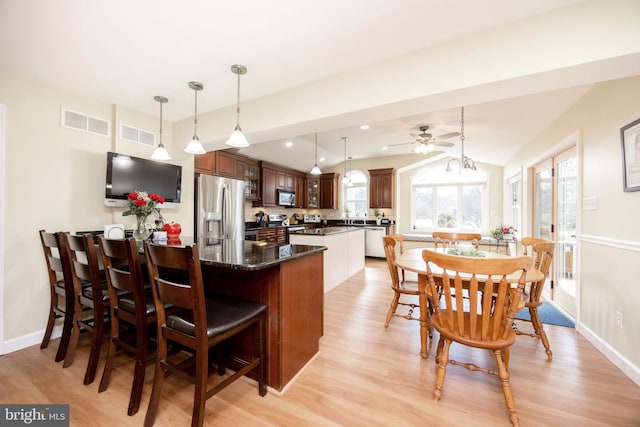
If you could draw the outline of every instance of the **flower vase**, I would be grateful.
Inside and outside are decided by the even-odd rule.
[[[149,238],[152,232],[151,226],[145,224],[147,216],[136,216],[136,227],[133,232],[133,237],[138,241],[143,241]]]

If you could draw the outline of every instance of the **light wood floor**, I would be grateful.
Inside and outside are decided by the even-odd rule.
[[[510,422],[497,377],[449,365],[441,402],[433,402],[435,367],[432,350],[428,359],[420,359],[418,323],[394,317],[388,330],[382,327],[392,292],[388,286],[388,273],[384,261],[367,260],[366,269],[325,295],[325,335],[321,340],[320,353],[282,397],[270,394],[260,399],[255,384],[248,380],[236,382],[207,402],[206,425],[231,426],[509,426]],[[543,347],[534,339],[521,335],[512,349],[511,364],[511,381],[522,426],[640,426],[640,389],[573,329],[545,325],[554,354],[553,362],[547,362]],[[147,380],[140,412],[131,418],[126,415],[132,369],[131,359],[120,358],[121,364],[114,371],[110,388],[104,393],[97,393],[99,380],[88,386],[83,386],[82,381],[87,359],[88,339],[85,335],[72,366],[65,369],[54,361],[57,339],[45,351],[36,346],[0,357],[0,403],[70,403],[71,426],[141,426],[148,402],[153,372],[152,365],[147,368]],[[172,376],[166,381],[156,426],[185,426],[190,424],[193,386]],[[492,367],[494,363],[487,351],[467,350],[454,344],[451,356],[463,360],[463,356]],[[521,328],[531,327],[526,323],[521,323]]]

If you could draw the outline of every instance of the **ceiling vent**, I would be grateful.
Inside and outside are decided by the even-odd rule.
[[[82,113],[70,110],[63,107],[61,109],[61,126],[64,127],[88,132],[108,137],[110,134],[110,121],[98,118]]]
[[[120,139],[132,142],[134,142],[150,146],[155,146],[155,133],[132,126],[121,123],[120,126]]]

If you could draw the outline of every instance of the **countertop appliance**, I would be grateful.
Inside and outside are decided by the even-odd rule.
[[[387,227],[371,226],[364,226],[365,234],[365,256],[373,257],[385,258],[384,246],[382,238],[387,234]]]
[[[305,223],[320,223],[321,221],[321,215],[317,214],[305,214],[303,218]]]
[[[195,197],[196,205],[194,211],[195,234],[198,245],[203,247],[207,246],[218,245],[222,239],[244,240],[244,181],[201,174],[196,176],[195,191]]]

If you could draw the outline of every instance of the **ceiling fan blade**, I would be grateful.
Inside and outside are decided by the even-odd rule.
[[[387,147],[391,147],[405,145],[414,144],[415,142],[411,141],[413,142],[409,142],[393,144],[386,145]]]
[[[443,147],[450,147],[455,145],[454,143],[442,141],[437,141],[432,145]]]
[[[441,135],[440,135],[435,138],[438,140],[443,140],[448,139],[454,137],[460,136],[460,133],[458,132],[453,132]]]

